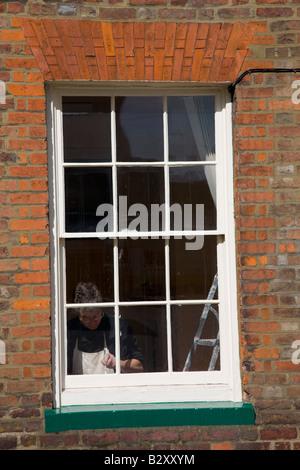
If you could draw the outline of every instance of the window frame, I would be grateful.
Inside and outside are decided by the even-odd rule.
[[[233,194],[233,173],[232,120],[232,106],[228,90],[224,87],[204,87],[160,85],[153,86],[139,84],[131,87],[108,84],[103,86],[87,84],[72,86],[64,84],[47,85],[47,115],[49,142],[49,181],[51,237],[51,311],[53,328],[52,332],[54,401],[55,407],[73,405],[116,403],[142,403],[212,401],[241,401],[241,387],[238,330],[236,279],[235,234]],[[63,211],[59,211],[59,202],[63,191],[59,165],[62,163],[62,96],[100,96],[124,95],[128,96],[189,95],[215,94],[216,100],[216,170],[217,192],[217,215],[218,219],[217,230],[203,231],[205,235],[212,234],[223,237],[223,242],[218,244],[218,258],[223,260],[218,266],[219,278],[219,288],[222,293],[219,297],[220,305],[221,370],[205,372],[175,372],[172,379],[168,373],[144,373],[132,380],[131,374],[122,374],[122,386],[118,385],[119,375],[111,375],[105,385],[95,386],[95,378],[90,376],[76,377],[68,376],[67,383],[63,377],[64,361],[62,361],[66,334],[65,319],[61,320],[60,312],[66,310],[61,292],[65,290],[65,281],[62,275],[65,267],[61,253],[60,240],[66,235],[60,231],[63,226]],[[208,303],[203,300],[196,303]]]

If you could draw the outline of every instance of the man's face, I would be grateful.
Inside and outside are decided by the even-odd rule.
[[[102,316],[102,309],[98,307],[95,308],[84,308],[80,309],[79,318],[83,325],[87,328],[93,330],[97,328],[101,322]]]

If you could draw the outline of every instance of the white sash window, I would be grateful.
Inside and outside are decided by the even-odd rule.
[[[62,86],[49,87],[49,119],[51,123],[50,168],[52,203],[52,254],[53,268],[52,310],[55,345],[54,351],[55,397],[57,406],[79,404],[214,401],[241,401],[239,362],[236,293],[232,152],[231,105],[226,90],[209,88],[113,88],[109,89],[81,87],[73,88]],[[94,282],[101,291],[103,301],[92,305],[115,317],[115,348],[117,361],[115,374],[67,374],[67,323],[80,305],[74,303],[73,292],[80,281]],[[140,373],[122,373],[119,363],[120,349],[120,319],[124,319],[131,326],[144,358],[144,370]]]

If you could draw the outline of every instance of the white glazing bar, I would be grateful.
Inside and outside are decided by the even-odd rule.
[[[217,304],[221,301],[217,298],[215,299],[204,299],[172,300],[146,301],[120,301],[117,303],[113,302],[101,303],[96,303],[78,304],[70,303],[66,304],[66,308],[91,307],[101,307],[112,308],[117,305],[122,306],[140,306],[167,305],[168,303],[171,305],[205,305],[206,303],[213,304]]]
[[[111,141],[112,163],[111,161],[112,167],[112,177],[113,199],[113,232],[112,234],[114,238],[118,228],[118,200],[117,177],[117,170],[116,161],[117,157],[116,152],[116,127],[115,104],[115,98],[111,96]]]
[[[167,98],[168,97],[164,96],[163,101],[163,124],[164,146],[164,167],[165,199],[165,225],[164,229],[166,233],[170,231],[170,201],[169,180],[169,168],[168,164],[169,158],[168,152],[169,154],[168,131],[168,127],[167,104]]]
[[[170,201],[169,178],[169,165],[168,167],[169,158],[168,126],[167,102],[167,98],[165,95],[163,98],[163,116],[164,150],[164,171],[165,193],[165,229],[168,233],[170,230]],[[169,301],[170,301],[170,272],[169,237],[166,237],[165,242],[165,272],[166,294],[166,313],[167,335],[167,346],[168,366],[168,370],[170,374],[173,369],[172,351],[172,347],[171,320],[171,309]]]
[[[118,197],[117,174],[117,161],[116,138],[117,140],[116,131],[116,121],[115,102],[115,98],[113,95],[111,98],[111,139],[112,161],[112,171],[113,203],[113,222],[114,232],[116,233],[118,229]],[[115,346],[116,368],[116,374],[120,374],[120,339],[119,316],[119,279],[118,272],[119,274],[118,263],[118,239],[114,238],[113,252],[114,274],[114,289],[115,311],[114,310],[115,318]]]
[[[56,140],[55,151],[55,158],[57,162],[57,174],[56,172],[57,180],[57,200],[60,201],[60,205],[63,209],[58,211],[58,230],[61,237],[62,232],[65,232],[65,192],[64,169],[63,164],[64,160],[63,155],[63,119],[62,100],[62,96],[59,94],[57,94],[56,99],[55,126],[55,136]]]
[[[215,166],[217,162],[213,160],[211,161],[194,161],[188,160],[190,161],[171,161],[167,163],[171,167],[181,166]],[[162,167],[165,165],[165,161],[144,162],[118,162],[118,167],[136,167],[134,166],[141,167]],[[86,168],[87,167],[109,167],[113,166],[113,162],[93,162],[87,163],[79,162],[75,163],[71,162],[62,163],[64,167],[82,167]]]
[[[61,238],[101,238],[106,239],[118,237],[119,239],[136,238],[150,238],[156,239],[159,237],[163,238],[178,237],[182,237],[182,238],[195,236],[220,236],[224,235],[224,232],[217,230],[184,230],[160,231],[146,231],[148,232],[140,231],[131,231],[127,231],[115,232],[68,232],[62,233]]]
[[[168,366],[168,371],[171,373],[173,370],[172,347],[172,340],[171,342],[172,337],[171,318],[170,292],[170,265],[169,258],[170,260],[169,251],[169,238],[165,242],[165,262],[166,296],[166,311],[167,333],[167,344]]]
[[[62,350],[61,359],[61,366],[63,373],[64,378],[67,374],[67,366],[68,362],[67,357],[67,325],[68,319],[67,315],[66,288],[67,275],[66,266],[66,252],[65,243],[63,239],[61,249],[61,268],[60,270],[62,274],[60,281],[61,291],[60,297],[61,325],[61,340],[64,347],[60,349]]]
[[[120,375],[120,335],[119,312],[119,286],[118,263],[118,255],[119,251],[118,246],[118,241],[116,238],[114,241],[114,251],[113,255],[114,259],[114,280],[115,302],[115,346],[116,368],[116,373]]]

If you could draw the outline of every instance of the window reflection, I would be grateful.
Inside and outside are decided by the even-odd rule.
[[[164,306],[139,306],[137,307],[123,307],[120,309],[121,317],[127,321],[131,326],[134,332],[143,355],[144,361],[144,372],[166,372],[168,369],[167,350],[166,315]]]
[[[192,242],[184,238],[180,239],[171,238],[170,243],[170,295],[172,300],[206,299],[214,279],[214,277],[217,272],[217,237],[213,236],[204,236],[201,241],[203,245],[202,249],[192,250],[186,250],[186,244]]]
[[[171,161],[198,161],[213,160],[215,153],[215,108],[213,96],[178,97],[168,97],[168,116],[169,138],[169,157]]]
[[[89,239],[65,239],[66,266],[66,296],[68,304],[74,302],[75,289],[78,283],[83,281],[95,283],[101,291],[103,301],[113,301],[114,297],[113,276],[113,241],[108,239],[107,240]]]
[[[171,205],[180,205],[182,213],[182,226],[187,230],[195,229],[202,230],[212,230],[216,229],[216,189],[215,180],[216,182],[215,166],[206,166],[170,167],[170,201]],[[171,220],[171,228],[176,228],[174,221]]]
[[[63,97],[63,122],[64,144],[64,162],[107,162],[111,161],[111,138],[110,97]]]
[[[65,220],[67,232],[96,232],[97,225],[102,218],[96,215],[98,206],[102,204],[112,204],[112,193],[111,168],[65,168]]]
[[[116,127],[117,149],[117,161],[122,162],[147,161],[163,161],[163,99],[160,97],[117,97],[115,102],[116,108]]]
[[[119,241],[119,275],[120,301],[155,300],[165,299],[165,272],[164,249],[164,240],[148,240],[138,239],[136,240],[127,239]]]
[[[162,168],[133,168],[118,168],[118,190],[120,195],[125,196],[126,200],[126,204],[125,213],[120,213],[120,230],[129,229],[140,231],[158,230],[162,228],[162,217],[158,217],[154,220],[152,210],[155,206],[159,206],[164,203],[164,176]],[[123,206],[119,205],[119,211],[122,211]]]

